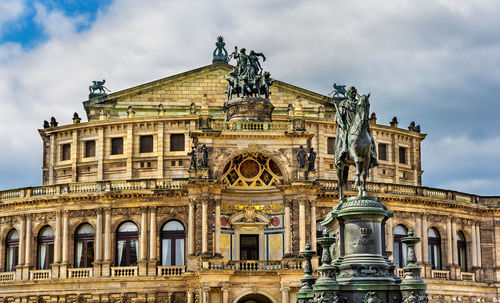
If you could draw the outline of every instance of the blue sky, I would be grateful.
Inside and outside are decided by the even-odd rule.
[[[500,2],[493,0],[474,1],[464,0],[399,0],[391,1],[289,0],[240,2],[229,0],[206,1],[198,0],[174,0],[54,1],[0,0],[0,95],[2,99],[0,114],[0,139],[4,146],[0,151],[0,188],[4,189],[41,184],[41,140],[37,132],[43,121],[55,116],[61,124],[70,123],[73,112],[84,114],[82,105],[91,80],[106,78],[109,89],[116,91],[209,64],[216,35],[223,34],[230,50],[235,45],[263,51],[268,59],[265,67],[277,79],[324,94],[330,93],[333,82],[357,86],[360,92],[371,92],[372,109],[377,113],[379,123],[387,125],[395,114],[403,128],[415,120],[428,135],[422,145],[423,185],[486,195],[500,195],[500,128],[499,124],[500,52]]]

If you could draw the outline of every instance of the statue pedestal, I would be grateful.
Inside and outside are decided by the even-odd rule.
[[[305,168],[298,168],[297,171],[297,179],[300,180],[305,180],[306,178],[306,172]]]
[[[188,171],[189,175],[189,179],[195,179],[196,177],[196,170],[192,169],[189,169]]]
[[[196,174],[196,178],[201,179],[208,179],[209,177],[209,169],[207,168],[199,168],[201,169],[197,169]]]
[[[311,170],[313,171],[307,171],[307,178],[305,178],[309,181],[315,181],[317,177],[317,173],[316,170]]]
[[[257,97],[242,97],[229,100],[226,104],[226,121],[245,121],[264,122],[268,122],[272,121],[272,114],[274,107],[268,99]]]

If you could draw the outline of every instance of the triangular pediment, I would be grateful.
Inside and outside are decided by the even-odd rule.
[[[225,76],[235,67],[225,63],[216,63],[175,75],[140,85],[127,89],[89,100],[83,103],[89,119],[94,119],[100,114],[106,114],[108,118],[127,118],[129,107],[136,113],[135,117],[156,115],[159,105],[163,108],[166,115],[193,114],[203,104],[208,105],[212,111],[221,111],[227,96],[225,92],[227,88],[227,82]],[[295,104],[298,97],[304,109],[312,109],[321,106],[328,107],[332,100],[327,96],[312,92],[275,79],[271,89],[270,99],[275,108],[287,108],[289,104]]]

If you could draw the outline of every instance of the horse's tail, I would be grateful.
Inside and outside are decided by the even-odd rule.
[[[104,86],[102,86],[103,88],[109,92],[112,92]]]

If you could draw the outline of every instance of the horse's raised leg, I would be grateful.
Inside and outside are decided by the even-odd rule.
[[[344,180],[343,174],[343,170],[344,170],[343,166],[337,166],[338,187],[339,193],[339,201],[342,202],[343,196],[343,189],[344,183],[343,178]]]

